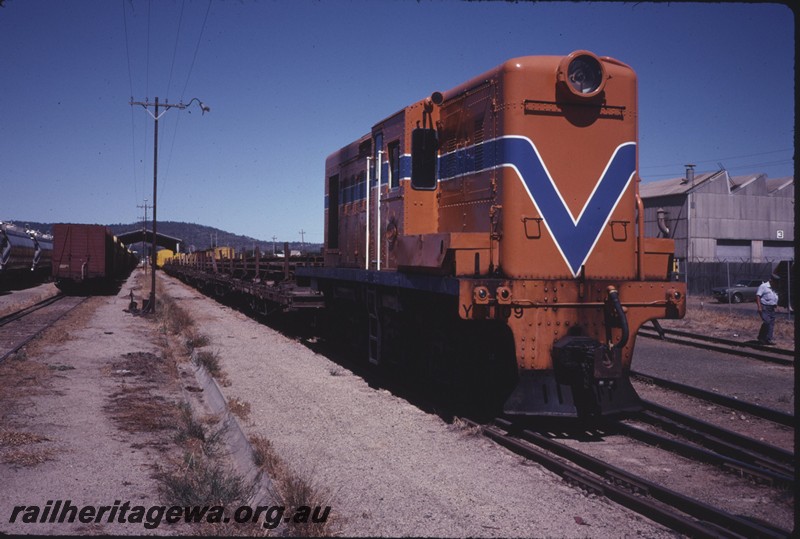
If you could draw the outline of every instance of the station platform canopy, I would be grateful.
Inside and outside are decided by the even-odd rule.
[[[152,245],[153,239],[153,234],[151,230],[142,230],[140,229],[115,235],[121,242],[127,246],[137,243],[142,242]],[[175,253],[180,252],[179,247],[183,240],[178,238],[159,233],[156,233],[156,245],[171,250]]]

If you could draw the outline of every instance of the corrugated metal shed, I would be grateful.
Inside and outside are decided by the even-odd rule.
[[[639,188],[645,207],[645,235],[657,237],[669,236],[676,241],[676,256],[685,260],[720,260],[732,257],[744,258],[743,253],[748,253],[751,261],[762,262],[769,257],[794,258],[794,177],[770,179],[762,173],[732,176],[725,170],[695,174],[692,168],[687,168],[686,176],[659,181],[643,182]],[[658,226],[658,209],[663,209],[665,216],[662,227]],[[661,231],[666,226],[667,232]]]

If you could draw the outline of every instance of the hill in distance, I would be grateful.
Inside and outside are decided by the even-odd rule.
[[[186,252],[204,250],[213,246],[226,247],[233,247],[237,252],[241,250],[253,251],[256,246],[263,253],[273,253],[273,247],[278,254],[283,251],[283,241],[278,240],[274,242],[261,240],[247,236],[235,234],[212,227],[190,223],[170,221],[158,221],[158,233],[182,239],[181,251]],[[44,233],[52,233],[53,223],[46,223],[17,220],[13,223],[18,226],[40,231]],[[313,243],[289,242],[289,249],[311,254],[321,252],[322,245]],[[141,223],[111,224],[106,225],[116,235],[141,229]],[[130,246],[136,251],[137,244]]]

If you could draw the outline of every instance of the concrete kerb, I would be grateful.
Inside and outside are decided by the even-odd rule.
[[[202,391],[203,400],[212,413],[220,418],[219,422],[224,440],[229,450],[235,469],[244,479],[246,484],[255,486],[253,493],[249,502],[251,506],[264,505],[282,505],[277,497],[277,491],[270,477],[255,464],[254,457],[254,450],[237,419],[230,411],[227,405],[227,401],[220,386],[206,368],[197,362],[197,351],[193,350],[191,354],[191,365],[182,364],[178,367],[184,372],[190,372],[194,377]],[[187,402],[192,403],[195,397],[182,387],[183,392]]]

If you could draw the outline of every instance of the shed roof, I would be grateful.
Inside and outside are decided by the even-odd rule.
[[[725,174],[725,170],[716,172],[702,173],[696,173],[693,181],[689,181],[684,177],[680,177],[649,182],[643,182],[640,186],[640,196],[643,198],[650,198],[664,196],[685,194],[718,177]]]
[[[768,179],[766,174],[758,173],[736,176],[730,176],[726,170],[720,170],[715,172],[697,173],[692,183],[684,177],[680,177],[663,180],[644,182],[640,183],[640,195],[643,199],[677,195],[684,195],[694,191],[700,191],[714,181],[727,180],[729,192],[735,194],[754,182],[763,181],[766,193],[771,196],[786,196],[786,189],[794,185],[794,177],[788,177]]]
[[[117,234],[117,237],[123,244],[128,245],[139,242],[144,241],[148,243],[152,243],[153,235],[151,230],[144,231],[142,229],[126,232],[121,234]],[[160,233],[156,233],[156,242],[157,246],[163,247],[171,250],[176,253],[178,245],[184,240]]]

